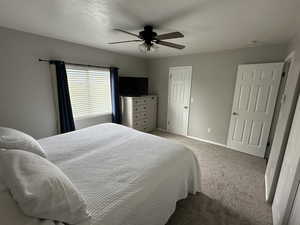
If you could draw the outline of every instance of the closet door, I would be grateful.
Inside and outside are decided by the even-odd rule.
[[[273,225],[280,225],[287,224],[289,220],[293,206],[294,200],[298,194],[296,193],[300,191],[297,190],[300,178],[300,153],[299,149],[300,143],[300,104],[298,98],[298,101],[292,125],[287,146],[281,169],[281,170],[276,190],[272,206],[273,218]],[[299,215],[295,215],[293,218],[293,222],[299,220]],[[294,204],[294,210],[298,210],[299,206]],[[299,199],[299,195],[297,198]]]
[[[232,149],[260,157],[264,157],[268,139],[276,101],[283,67],[283,63],[268,63],[266,64],[259,64],[239,65],[233,103],[231,119],[227,145]]]

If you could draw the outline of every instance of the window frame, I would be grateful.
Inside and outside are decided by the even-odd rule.
[[[74,121],[79,121],[89,119],[98,118],[104,116],[112,115],[113,112],[112,107],[112,96],[111,89],[110,70],[108,69],[95,67],[89,66],[82,66],[70,64],[66,64],[66,71],[68,82],[70,99],[72,108],[73,118],[74,116]],[[72,100],[70,86],[68,71],[68,69],[80,70],[85,71],[94,71],[92,70],[107,72],[109,77],[109,101],[111,106],[110,107],[110,112],[96,113],[91,113],[89,114],[76,117],[74,113],[72,102]]]

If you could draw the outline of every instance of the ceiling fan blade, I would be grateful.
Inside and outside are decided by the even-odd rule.
[[[156,36],[155,39],[159,40],[172,39],[177,38],[181,38],[185,36],[181,33],[179,32],[170,32],[172,33],[167,33],[159,35]]]
[[[111,42],[107,44],[116,44],[123,43],[136,42],[140,42],[143,40],[127,40],[129,41],[125,41]]]
[[[113,29],[116,31],[122,32],[132,36],[134,36],[138,38],[140,38],[140,36],[136,34],[130,32],[120,29]]]
[[[156,43],[160,45],[166,46],[178,49],[183,49],[186,47],[183,45],[177,44],[169,42],[157,40]]]

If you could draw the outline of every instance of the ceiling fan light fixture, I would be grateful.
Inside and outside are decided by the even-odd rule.
[[[253,41],[248,42],[247,46],[250,47],[256,47],[262,44],[261,41],[255,40],[251,40]]]
[[[144,42],[145,43],[140,44],[138,47],[138,48],[141,53],[145,53],[156,52],[158,50],[158,46],[152,43],[150,44],[148,44]]]

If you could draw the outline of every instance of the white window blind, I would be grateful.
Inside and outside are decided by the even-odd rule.
[[[68,65],[66,65],[67,76],[72,107],[74,119],[78,119],[88,117],[93,117],[99,115],[112,114],[111,98],[110,73],[108,69],[102,69],[87,67],[83,67]]]

